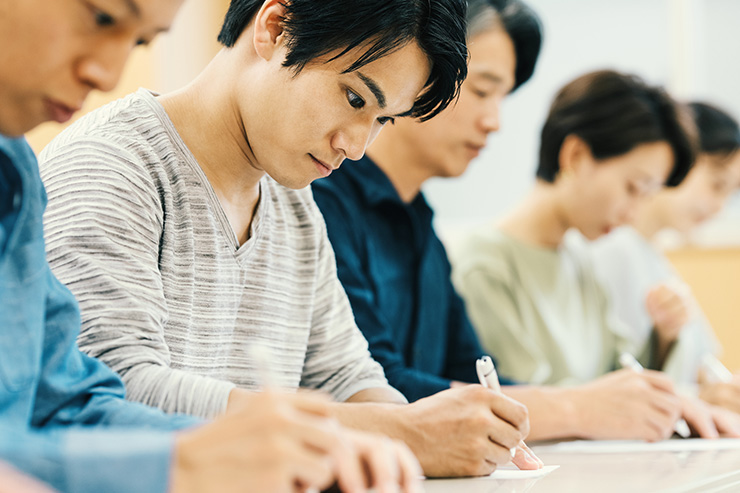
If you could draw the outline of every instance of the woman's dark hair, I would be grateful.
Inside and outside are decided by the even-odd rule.
[[[740,149],[740,128],[737,121],[731,116],[715,106],[701,102],[693,102],[688,105],[691,111],[698,130],[700,152],[716,156],[720,162],[724,162],[731,156]]]
[[[467,24],[468,22],[467,38],[470,39],[496,25],[501,26],[511,39],[514,45],[516,60],[515,83],[512,92],[530,79],[534,72],[536,63],[541,49],[542,41],[542,25],[540,19],[534,10],[520,0],[468,0]]]
[[[568,135],[576,135],[588,145],[594,157],[601,160],[625,154],[642,144],[666,141],[673,150],[674,165],[666,182],[666,186],[676,186],[681,182],[691,168],[696,156],[696,130],[688,108],[679,104],[661,87],[648,85],[636,76],[605,70],[586,74],[569,83],[559,91],[551,107],[541,134],[540,156],[537,177],[548,182],[554,182],[559,172],[559,157],[561,146]]]
[[[345,72],[351,72],[396,50],[413,41],[417,42],[431,64],[431,73],[409,116],[427,120],[445,109],[457,96],[462,82],[467,75],[467,50],[465,42],[465,22],[466,0],[365,0],[348,2],[344,0],[284,0],[283,4],[286,10],[283,26],[286,34],[287,54],[283,65],[294,69],[298,74],[309,62],[339,50],[329,61],[336,59],[356,48],[368,46],[364,52]],[[217,40],[227,47],[232,47],[263,4],[265,0],[232,0]]]

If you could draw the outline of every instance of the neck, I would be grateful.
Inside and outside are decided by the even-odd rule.
[[[240,242],[247,238],[252,216],[259,198],[259,182],[265,173],[260,168],[252,152],[238,107],[230,100],[230,94],[227,88],[229,76],[228,56],[222,51],[192,83],[178,91],[163,96],[159,99],[181,137],[194,156],[214,190]]]
[[[434,175],[423,165],[425,165],[416,148],[395,129],[391,128],[380,133],[375,141],[368,151],[368,155],[387,176],[393,185],[402,201],[406,203],[413,201],[420,192],[423,183]],[[410,124],[416,124],[416,122],[402,122]]]
[[[229,99],[229,94],[224,83],[229,77],[223,74],[227,59],[222,51],[192,83],[178,91],[162,96],[160,100],[182,138],[196,159],[216,191],[228,196],[240,195],[244,191],[251,190],[258,186],[259,181],[265,173],[259,168],[250,147],[241,116]]]
[[[528,194],[522,203],[502,220],[499,225],[501,230],[507,234],[525,243],[548,248],[556,248],[561,244],[569,226],[562,202],[561,194],[555,185],[538,180],[534,187]]]

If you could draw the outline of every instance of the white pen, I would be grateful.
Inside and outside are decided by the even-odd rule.
[[[501,393],[500,385],[493,361],[489,356],[484,356],[476,361],[476,370],[479,381],[481,385],[497,393]],[[512,459],[515,457],[516,451],[516,447],[512,447],[510,451]]]
[[[643,367],[642,366],[633,355],[627,352],[622,352],[619,357],[619,362],[622,367],[631,369],[639,373],[643,371]],[[685,420],[681,418],[674,424],[674,431],[683,438],[689,438],[691,434],[690,428]]]
[[[715,383],[723,382],[724,383],[730,383],[733,379],[733,375],[723,364],[717,357],[710,353],[708,353],[702,357],[701,367],[710,382]]]

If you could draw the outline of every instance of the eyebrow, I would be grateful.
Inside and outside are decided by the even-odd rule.
[[[137,3],[133,0],[124,0],[124,1],[127,5],[129,9],[134,15],[135,17],[140,18],[141,16],[141,10]]]
[[[386,107],[386,100],[385,95],[378,85],[374,80],[358,71],[356,73],[357,75],[372,93],[375,97],[380,108],[383,109]]]
[[[502,83],[504,82],[503,78],[495,74],[488,72],[476,72],[478,73],[474,73],[474,75],[479,76],[483,78],[492,82],[498,83]]]

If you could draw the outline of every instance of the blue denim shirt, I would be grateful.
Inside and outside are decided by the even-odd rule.
[[[428,396],[448,388],[451,380],[476,383],[475,362],[484,352],[466,314],[463,302],[452,286],[450,265],[444,248],[432,227],[433,213],[421,192],[411,203],[404,203],[388,178],[367,156],[356,162],[349,161],[327,178],[315,182],[312,186],[315,199],[324,215],[329,236],[337,258],[338,274],[349,297],[358,325],[368,340],[373,357],[383,365],[389,382],[412,401]]]
[[[81,353],[75,345],[80,326],[79,309],[73,296],[52,274],[46,261],[42,221],[46,198],[34,154],[24,139],[11,139],[0,135],[0,458],[64,491],[87,492],[115,492],[119,491],[164,492],[167,488],[173,439],[172,430],[194,425],[198,421],[184,416],[167,416],[156,410],[124,400],[124,387],[118,376],[102,363]]]

